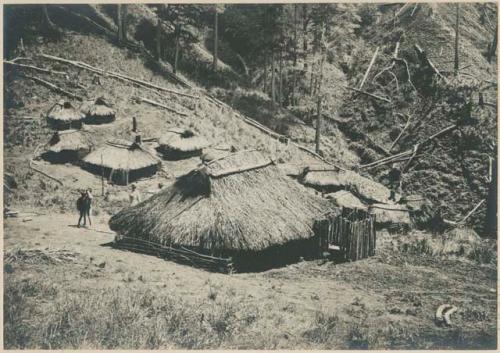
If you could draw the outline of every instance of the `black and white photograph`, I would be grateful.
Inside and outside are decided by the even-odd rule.
[[[497,80],[498,2],[346,2],[212,3],[175,2],[79,3],[68,1],[30,4],[2,3],[3,41],[3,348],[10,350],[140,350],[200,349],[205,350],[497,350],[497,318]]]

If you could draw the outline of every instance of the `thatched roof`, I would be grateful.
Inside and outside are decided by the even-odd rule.
[[[348,191],[344,190],[339,191],[325,195],[327,199],[333,200],[337,205],[341,207],[361,209],[365,209],[367,208],[358,198]]]
[[[349,190],[359,197],[368,200],[383,203],[387,203],[390,196],[390,190],[383,185],[349,170],[345,171],[331,166],[326,167],[322,166],[313,166],[305,168],[299,179],[305,185],[315,187],[319,189],[326,188],[340,188]]]
[[[236,152],[236,148],[235,147],[231,145],[222,144],[204,149],[204,152],[201,158],[203,162],[209,162],[215,159],[217,159],[232,153]]]
[[[54,133],[51,139],[48,144],[47,151],[58,153],[62,151],[75,151],[84,149],[90,151],[93,145],[92,139],[89,133],[84,131],[78,130],[68,130],[64,131],[59,131]]]
[[[279,245],[294,240],[310,238],[313,234],[312,228],[315,218],[330,207],[328,201],[310,193],[301,186],[280,173],[272,161],[264,157],[257,151],[241,151],[209,163],[178,178],[174,184],[138,205],[123,210],[110,219],[110,228],[126,236],[145,239],[165,245],[186,246],[206,251],[247,250],[259,251],[274,245]]]
[[[108,142],[85,157],[84,162],[91,165],[100,166],[116,170],[135,170],[145,168],[150,166],[157,165],[161,163],[156,157],[136,143],[131,143],[127,141],[119,140],[108,141]]]
[[[47,118],[55,121],[68,122],[79,121],[83,120],[85,116],[83,114],[73,107],[71,103],[67,101],[61,100],[53,106],[50,109],[47,114]]]
[[[404,206],[400,205],[376,204],[368,206],[370,213],[376,215],[376,224],[401,225],[411,225],[411,222],[409,210]]]
[[[170,150],[184,152],[189,152],[199,150],[209,146],[210,144],[206,139],[200,136],[196,136],[192,131],[186,129],[178,128],[171,128],[164,134],[160,137],[159,142],[160,148],[164,150]]]
[[[90,102],[84,103],[80,109],[85,114],[90,117],[111,117],[116,114],[115,110],[112,108],[110,103],[103,97],[98,97],[94,102]]]

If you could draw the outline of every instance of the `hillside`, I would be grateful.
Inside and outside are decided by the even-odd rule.
[[[46,5],[4,5],[4,333],[4,347],[13,349],[497,349],[497,238],[484,224],[490,182],[489,160],[497,157],[497,53],[488,54],[497,22],[496,4],[460,4],[459,75],[454,75],[456,4],[317,4],[122,5],[110,4]],[[116,112],[116,121],[101,125],[83,125],[83,129],[98,147],[115,138],[131,141],[139,134],[144,149],[159,158],[158,139],[172,127],[186,128],[208,140],[216,149],[259,150],[293,179],[305,166],[342,167],[390,187],[390,171],[398,168],[403,172],[401,195],[427,199],[432,219],[423,226],[377,227],[376,255],[354,262],[341,262],[329,252],[316,258],[261,272],[223,274],[112,246],[118,235],[109,228],[110,217],[130,204],[130,185],[116,185],[81,168],[81,163],[51,164],[39,156],[54,133],[45,115],[62,98],[78,109],[103,95]],[[144,199],[175,182],[176,178],[201,165],[199,156],[175,161],[162,159],[158,174],[133,182]],[[80,190],[89,188],[93,192],[92,225],[77,227],[75,204]],[[457,307],[449,325],[436,319],[436,310],[443,304]],[[214,68],[214,9],[218,17],[217,64]],[[344,192],[350,195],[358,180],[347,180]],[[454,127],[431,142],[425,139],[450,126]],[[381,186],[359,178],[369,189]],[[296,183],[302,192],[320,193]],[[474,210],[463,224],[453,224]],[[393,163],[378,163],[399,154]],[[435,221],[447,230],[428,227]],[[376,49],[378,54],[364,80]],[[133,117],[137,120],[138,132],[133,132]],[[237,212],[249,215],[245,207]]]

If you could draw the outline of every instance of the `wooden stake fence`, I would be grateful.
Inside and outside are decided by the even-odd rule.
[[[331,244],[339,247],[344,260],[349,261],[355,261],[375,255],[376,242],[375,217],[361,210],[342,208],[341,213],[332,213],[328,214],[322,219],[315,222],[315,231],[319,241],[319,246],[321,251],[326,251]]]

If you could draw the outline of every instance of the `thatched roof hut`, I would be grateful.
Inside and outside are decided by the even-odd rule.
[[[376,202],[383,203],[387,203],[390,196],[390,190],[383,185],[349,170],[346,171],[332,166],[313,166],[305,168],[299,177],[299,181],[305,185],[316,189],[323,192],[333,192],[341,190],[348,190],[361,199],[370,203]]]
[[[210,144],[206,139],[200,136],[196,136],[191,130],[180,128],[170,128],[164,135],[160,137],[158,150],[162,153],[165,159],[172,160],[176,160],[183,159],[195,156],[201,156],[204,148],[208,147]]]
[[[88,154],[92,150],[93,144],[92,138],[88,132],[79,130],[67,130],[65,131],[56,131],[53,135],[48,144],[46,149],[42,154],[42,158],[53,163],[61,163],[74,162],[80,160]]]
[[[84,158],[84,168],[98,175],[104,174],[107,179],[117,184],[126,185],[141,178],[152,176],[159,170],[161,163],[159,159],[143,148],[139,144],[117,139],[118,140],[109,141],[99,148],[92,152]]]
[[[85,124],[104,124],[113,122],[115,119],[116,112],[111,106],[111,104],[103,97],[98,97],[94,102],[85,104],[80,108],[85,115]]]
[[[369,213],[376,215],[376,224],[379,228],[398,229],[408,229],[411,225],[410,210],[403,205],[391,204],[374,204],[369,206]]]
[[[310,193],[301,186],[280,173],[273,161],[264,157],[259,151],[240,151],[208,163],[177,179],[173,185],[135,206],[121,211],[110,219],[110,228],[127,237],[145,239],[164,246],[186,247],[201,253],[217,256],[237,258],[240,265],[249,261],[256,265],[265,265],[263,258],[256,262],[255,258],[270,249],[274,261],[279,262],[279,258],[305,256],[306,248],[301,241],[312,241],[314,219],[330,207],[328,201]],[[293,244],[298,245],[293,249],[283,250],[283,246]]]
[[[85,116],[81,112],[74,108],[72,104],[67,101],[61,100],[50,108],[46,116],[48,123],[58,130],[62,130],[75,128],[77,129],[81,128],[83,121]]]

